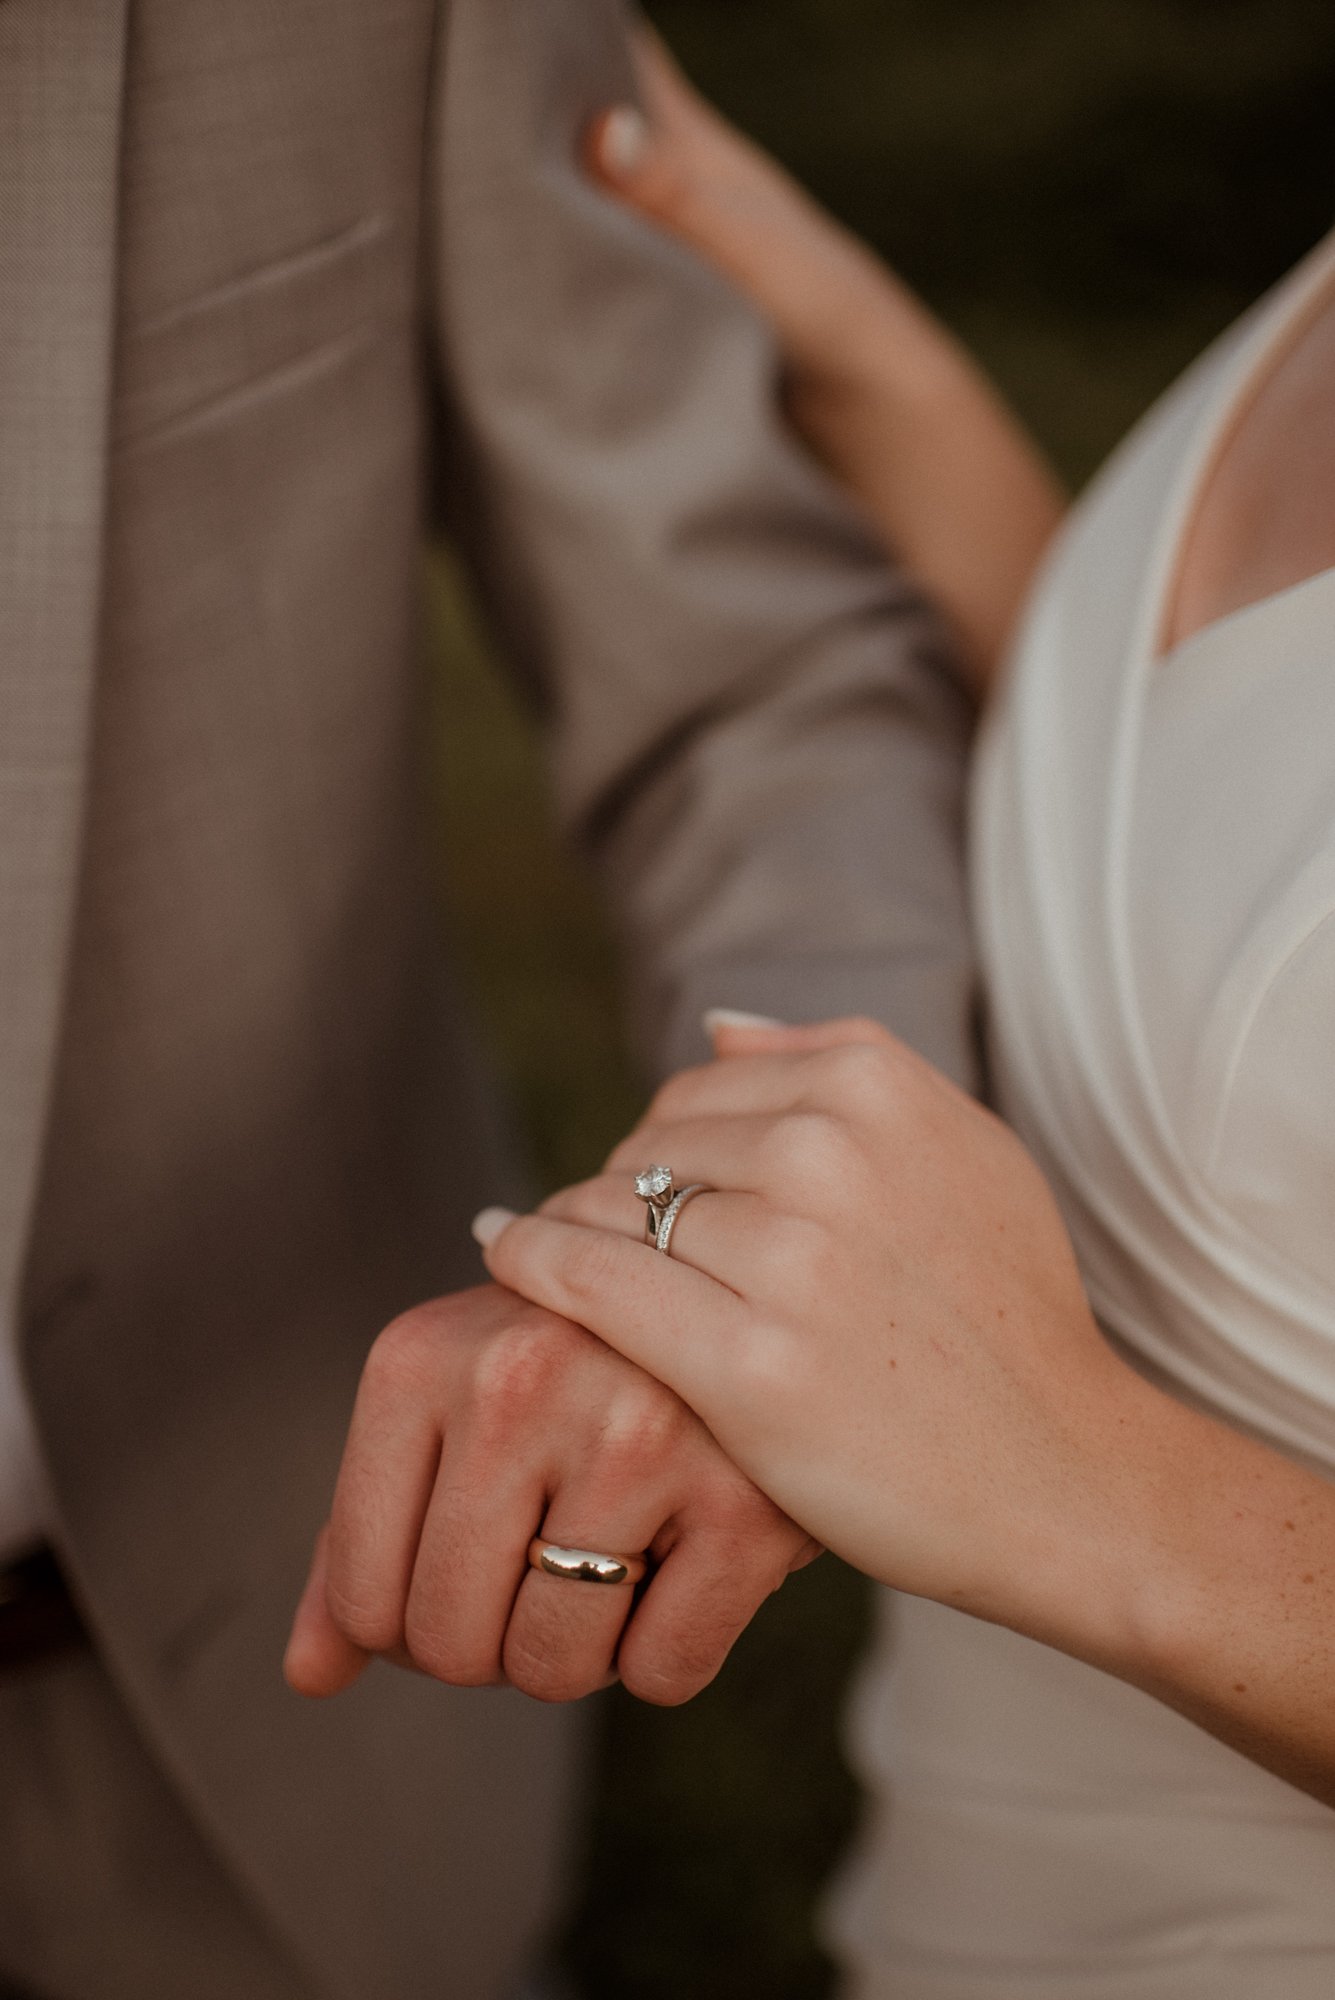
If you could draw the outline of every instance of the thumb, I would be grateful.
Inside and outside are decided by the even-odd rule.
[[[329,1610],[326,1597],[328,1525],[317,1539],[308,1578],[296,1612],[283,1663],[284,1676],[292,1690],[312,1698],[325,1698],[343,1691],[358,1679],[372,1657],[341,1633]]]

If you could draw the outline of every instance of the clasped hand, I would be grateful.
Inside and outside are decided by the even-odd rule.
[[[616,1677],[650,1701],[683,1701],[709,1682],[763,1598],[824,1543],[876,1578],[1095,1656],[1120,1587],[1109,1524],[1132,1510],[1126,1446],[1142,1384],[1105,1344],[1087,1306],[1068,1236],[1042,1175],[1013,1134],[875,1023],[849,1020],[808,1029],[722,1027],[718,1061],[673,1078],[598,1178],[556,1195],[531,1217],[489,1210],[477,1230],[495,1286],[420,1307],[382,1333],[365,1368],[334,1501],[288,1649],[288,1678],[305,1693],[334,1693],[378,1653],[457,1685],[512,1684],[545,1699],[572,1699]],[[533,1534],[574,1546],[652,1556],[651,1580],[638,1594],[535,1574],[525,1564]],[[712,1188],[681,1213],[668,1257],[647,1245],[633,1175],[654,1160]]]
[[[724,1059],[673,1078],[599,1178],[555,1196],[534,1216],[480,1218],[488,1267],[499,1283],[580,1323],[678,1391],[740,1468],[816,1538],[879,1579],[1067,1645],[1099,1646],[1077,1628],[1086,1608],[1103,1618],[1118,1587],[1110,1524],[1130,1503],[1123,1463],[1143,1384],[1104,1342],[1087,1305],[1069,1238],[1043,1176],[1012,1132],[875,1023],[851,1020],[811,1029],[723,1028],[716,1043]],[[667,1257],[646,1246],[632,1175],[652,1161],[714,1189],[682,1211]]]
[[[328,1526],[321,1535],[288,1647],[285,1673],[298,1692],[324,1697],[351,1684],[375,1654],[457,1686],[511,1685],[539,1699],[561,1701],[583,1696],[618,1676],[640,1698],[665,1705],[686,1701],[710,1681],[762,1601],[819,1549],[736,1468],[677,1396],[578,1325],[491,1285],[419,1306],[385,1329],[371,1350],[358,1393]],[[537,1533],[556,1543],[619,1553],[650,1552],[654,1568],[645,1588],[583,1584],[537,1573],[526,1565],[529,1542]]]

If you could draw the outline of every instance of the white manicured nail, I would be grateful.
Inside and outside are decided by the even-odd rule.
[[[772,1017],[725,1008],[713,1008],[706,1011],[703,1018],[705,1029],[711,1036],[721,1029],[729,1028],[767,1030],[780,1029],[788,1025]]]
[[[598,143],[599,164],[614,179],[628,178],[636,172],[642,162],[649,140],[649,124],[643,113],[632,105],[614,107],[604,120]]]
[[[471,1223],[471,1233],[478,1244],[484,1248],[489,1247],[517,1218],[515,1212],[503,1207],[495,1206],[482,1209]]]

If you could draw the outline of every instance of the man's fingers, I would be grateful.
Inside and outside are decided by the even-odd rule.
[[[346,1636],[368,1651],[391,1654],[403,1648],[405,1608],[421,1530],[434,1484],[441,1447],[440,1423],[431,1389],[439,1374],[438,1357],[431,1353],[432,1331],[426,1315],[410,1315],[381,1334],[365,1364],[332,1506],[328,1551],[328,1603],[331,1614]]]
[[[675,1706],[692,1699],[715,1679],[733,1646],[766,1598],[778,1587],[787,1571],[776,1566],[773,1536],[765,1537],[765,1561],[756,1562],[752,1539],[707,1527],[685,1533],[660,1566],[627,1628],[617,1658],[617,1670],[624,1687],[637,1698],[656,1705]]]
[[[348,1639],[336,1624],[329,1611],[326,1596],[328,1527],[319,1534],[306,1584],[296,1612],[283,1663],[284,1676],[295,1691],[312,1698],[328,1698],[353,1684],[368,1664],[371,1655]]]
[[[515,1449],[516,1464],[511,1465],[503,1449],[483,1455],[476,1445],[471,1450],[447,1441],[417,1549],[405,1610],[404,1633],[407,1654],[419,1670],[454,1686],[488,1686],[505,1681],[502,1657],[505,1633],[526,1572],[527,1548],[546,1501],[541,1466]]]
[[[554,1577],[529,1568],[517,1596],[505,1641],[504,1664],[509,1682],[539,1700],[562,1701],[580,1698],[615,1680],[617,1650],[637,1600],[633,1586],[596,1584]],[[596,1463],[578,1470],[554,1497],[538,1532],[545,1542],[605,1555],[632,1556],[642,1555],[658,1537],[669,1509],[652,1482],[636,1484],[634,1461],[654,1450],[653,1440],[645,1439],[645,1453],[637,1454],[633,1432],[619,1437],[610,1429]]]
[[[670,1387],[709,1421],[708,1405],[719,1374],[710,1359],[742,1324],[742,1305],[735,1293],[684,1263],[618,1234],[533,1215],[516,1218],[483,1252],[489,1271],[500,1283],[586,1327]]]

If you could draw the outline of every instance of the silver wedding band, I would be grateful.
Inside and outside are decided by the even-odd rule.
[[[531,1542],[528,1553],[529,1566],[542,1573],[570,1581],[614,1586],[639,1584],[647,1572],[648,1564],[645,1557],[606,1554],[554,1544],[537,1537]]]
[[[645,1241],[664,1254],[670,1254],[671,1237],[681,1212],[691,1200],[701,1193],[713,1191],[706,1183],[696,1183],[677,1191],[670,1168],[659,1165],[652,1165],[634,1177],[635,1195],[646,1205]]]
[[[691,1200],[701,1193],[712,1191],[706,1183],[691,1184],[677,1194],[665,1210],[659,1222],[655,1238],[655,1248],[663,1254],[669,1256],[672,1235],[681,1212]]]

